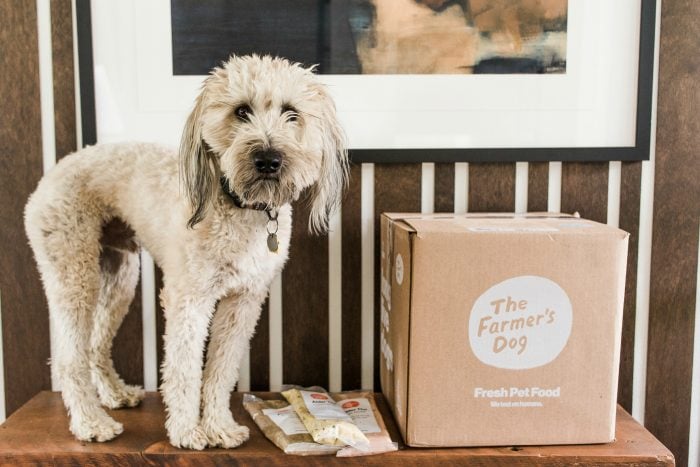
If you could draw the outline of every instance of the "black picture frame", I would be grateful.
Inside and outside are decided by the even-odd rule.
[[[637,91],[635,145],[622,147],[549,147],[525,148],[435,148],[350,149],[350,157],[354,163],[415,163],[426,162],[443,163],[466,162],[535,162],[558,161],[584,162],[623,161],[641,161],[649,159],[650,150],[656,20],[656,0],[641,0],[640,31]],[[83,144],[94,144],[96,137],[92,40],[90,26],[90,0],[76,0],[81,105],[83,134]]]

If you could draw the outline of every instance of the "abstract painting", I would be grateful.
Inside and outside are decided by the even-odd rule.
[[[205,2],[194,0],[171,0],[171,20],[174,75],[203,75],[232,53],[241,54],[257,53],[283,56],[308,65],[317,64],[319,74],[455,74],[562,73],[566,72],[568,1],[564,0],[294,0],[209,0]]]
[[[349,6],[348,17],[362,74],[463,74],[562,73],[566,72],[567,0],[352,0]]]

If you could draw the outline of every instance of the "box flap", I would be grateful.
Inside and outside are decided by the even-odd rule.
[[[615,227],[578,217],[577,215],[544,212],[519,214],[509,213],[472,213],[462,214],[440,213],[431,214],[409,213],[385,213],[384,215],[394,223],[405,223],[419,234],[438,233],[465,234],[480,234],[484,233],[497,234],[546,234],[554,236],[565,235],[592,235],[617,233],[618,238],[623,239],[627,237],[627,233]]]

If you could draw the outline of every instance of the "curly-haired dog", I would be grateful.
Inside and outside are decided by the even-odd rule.
[[[146,247],[165,274],[161,296],[166,318],[165,347],[161,391],[167,410],[166,428],[172,445],[200,450],[207,446],[237,447],[248,438],[248,429],[235,423],[229,408],[229,398],[238,378],[239,361],[251,338],[270,284],[287,259],[291,230],[291,203],[307,188],[311,205],[309,228],[319,233],[327,229],[329,216],[338,204],[347,176],[347,156],[343,132],[337,121],[334,104],[311,70],[278,58],[250,56],[232,58],[208,76],[185,127],[179,153],[154,144],[116,144],[92,146],[64,158],[42,180],[26,206],[25,225],[41,273],[56,339],[51,365],[70,416],[70,429],[78,439],[104,441],[115,438],[124,428],[102,409],[137,405],[144,395],[142,388],[126,385],[115,371],[110,356],[112,341],[133,297],[139,273],[138,245]],[[209,335],[209,344],[203,366],[205,340]]]

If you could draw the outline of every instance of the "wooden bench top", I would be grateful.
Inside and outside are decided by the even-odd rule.
[[[674,465],[673,454],[619,406],[617,416],[617,439],[614,443],[597,445],[433,449],[429,448],[407,448],[401,442],[399,451],[375,456],[351,458],[319,457],[302,457],[286,455],[266,439],[241,405],[242,393],[233,393],[232,404],[234,416],[238,422],[247,425],[251,430],[250,440],[235,450],[209,449],[202,451],[191,451],[174,448],[168,443],[165,432],[163,407],[157,393],[149,393],[138,408],[112,411],[112,416],[124,424],[124,432],[114,440],[106,443],[87,443],[76,441],[69,432],[67,416],[59,393],[41,392],[8,418],[0,428],[0,465],[34,464],[55,465],[145,465],[316,465],[320,466],[343,465],[420,465],[431,466],[440,464],[515,465],[611,465],[663,466]],[[398,431],[384,399],[377,393],[377,401],[393,439],[400,441]],[[277,393],[255,393],[264,398],[281,398]]]

